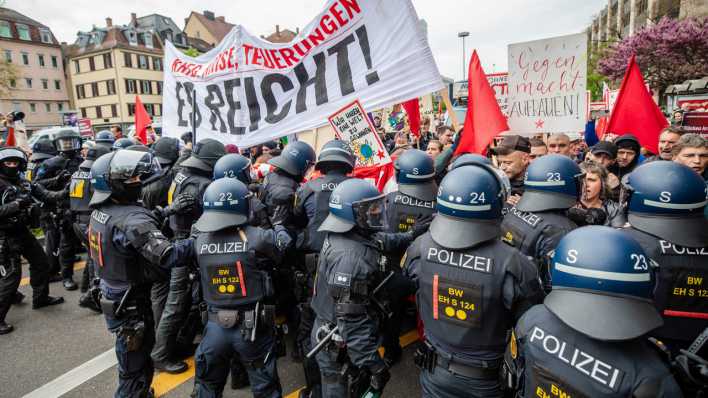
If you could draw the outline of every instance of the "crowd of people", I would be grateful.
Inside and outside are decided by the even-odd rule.
[[[120,127],[98,132],[89,142],[69,128],[34,143],[29,154],[17,147],[0,148],[0,335],[14,331],[5,318],[12,305],[24,299],[19,290],[23,256],[28,262],[34,309],[64,303],[62,298],[49,295],[49,282],[61,282],[64,290],[82,289],[79,305],[104,316],[108,330],[115,335],[119,377],[115,397],[149,397],[154,370],[177,374],[188,370],[184,358],[194,354],[196,366],[194,397],[221,397],[230,373],[232,389],[250,387],[254,397],[282,397],[276,360],[287,353],[303,364],[306,397],[380,396],[403,352],[398,338],[405,329],[419,327],[421,339],[415,353],[423,397],[569,396],[680,397],[703,393],[707,369],[700,337],[708,325],[707,218],[708,143],[705,138],[670,126],[659,135],[658,154],[646,153],[635,136],[606,134],[600,142],[561,134],[498,137],[485,155],[454,154],[462,134],[424,118],[420,135],[380,133],[394,161],[396,187],[382,193],[369,181],[352,177],[357,159],[346,142],[329,140],[318,152],[305,142],[271,142],[245,149],[185,133],[179,139],[150,133],[147,145],[124,136]],[[78,253],[88,253],[79,285],[73,275]],[[30,231],[31,226],[43,229],[44,248]]]

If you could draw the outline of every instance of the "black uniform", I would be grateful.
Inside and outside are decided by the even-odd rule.
[[[406,252],[405,273],[415,280],[417,285],[417,301],[420,316],[425,328],[427,367],[421,374],[422,396],[446,397],[469,396],[501,396],[498,377],[509,330],[525,310],[544,299],[536,268],[529,260],[512,247],[495,239],[478,244],[468,249],[448,249],[434,242],[428,232],[418,238]]]
[[[87,230],[90,219],[91,210],[88,205],[92,196],[90,168],[81,168],[73,174],[69,188],[69,199],[70,209],[74,216],[75,221],[74,226],[75,233],[81,244],[88,248]],[[94,266],[90,256],[87,259],[82,276],[81,287],[81,291],[87,291],[90,283],[95,278]]]
[[[141,191],[141,199],[144,206],[148,209],[154,209],[158,206],[163,207],[163,208],[169,205],[168,200],[168,194],[177,171],[176,167],[163,167],[162,172],[159,174],[151,177],[145,182]]]
[[[543,305],[537,305],[526,312],[519,321],[507,351],[507,359],[513,379],[519,380],[517,396],[528,397],[682,397],[682,393],[667,367],[645,338],[612,342],[601,341],[590,338],[566,325]]]

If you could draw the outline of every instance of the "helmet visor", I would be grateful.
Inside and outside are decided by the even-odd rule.
[[[160,172],[161,168],[159,163],[151,153],[128,150],[124,150],[116,153],[111,162],[110,169],[110,179],[118,181],[135,182],[129,180],[143,181],[152,175]]]
[[[77,150],[81,149],[81,139],[77,137],[63,137],[57,139],[56,143],[58,151],[63,152],[68,151]]]
[[[387,207],[384,194],[376,197],[352,203],[352,209],[358,226],[364,229],[381,231],[386,230],[388,226]]]

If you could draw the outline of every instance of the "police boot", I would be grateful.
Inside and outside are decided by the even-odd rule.
[[[188,366],[185,362],[181,361],[154,361],[154,368],[161,371],[171,374],[179,374],[188,370]]]
[[[70,278],[67,278],[63,280],[63,287],[66,289],[64,290],[71,291],[76,290],[78,289],[78,285]]]
[[[10,333],[14,330],[14,327],[11,325],[3,321],[0,321],[0,335],[2,335]]]
[[[44,296],[44,297],[37,299],[33,300],[32,309],[39,309],[45,307],[56,305],[64,303],[63,297]]]
[[[102,309],[100,307],[93,298],[91,292],[83,293],[79,299],[79,307],[86,308],[97,313],[102,313]]]

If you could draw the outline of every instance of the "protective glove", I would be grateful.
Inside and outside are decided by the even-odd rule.
[[[370,383],[371,389],[377,392],[382,392],[385,386],[390,379],[390,374],[387,366],[383,365],[374,369],[370,369],[371,376]]]
[[[170,206],[165,209],[165,212],[167,216],[175,214],[180,214],[188,211],[192,209],[196,203],[196,198],[190,194],[186,193],[182,193],[175,198]]]
[[[414,225],[412,229],[413,237],[416,238],[424,233],[428,230],[431,223],[435,215],[431,214],[429,215],[422,215],[417,218]]]
[[[18,205],[20,210],[29,208],[32,204],[32,201],[30,197],[26,195],[21,195],[15,199],[15,201]]]

